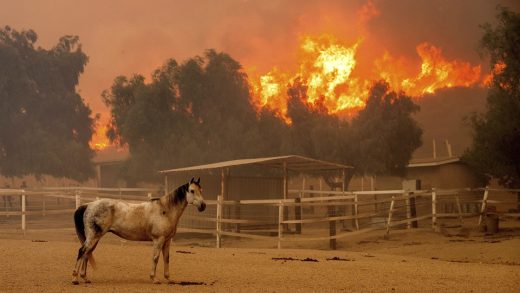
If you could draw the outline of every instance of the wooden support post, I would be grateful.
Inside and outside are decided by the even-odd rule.
[[[218,195],[217,198],[216,217],[216,248],[220,248],[221,246],[221,229],[222,209],[222,205],[223,197],[222,195]]]
[[[374,176],[371,176],[370,179],[370,190],[373,191],[375,190],[374,180]],[[378,211],[378,203],[376,202],[374,204],[374,212],[377,213]],[[378,198],[377,194],[374,194],[374,201],[376,201],[378,200]]]
[[[229,169],[225,168],[221,168],[221,191],[222,201],[226,200],[227,198],[227,188],[228,190],[227,183],[229,173]],[[227,214],[229,210],[224,209],[223,204],[222,202],[221,211],[221,218],[224,217],[224,212],[226,212],[226,217],[230,215],[227,215]],[[225,231],[228,226],[227,225],[223,225],[221,224],[220,228]]]
[[[388,235],[390,231],[390,225],[392,220],[393,212],[395,201],[395,197],[396,196],[392,195],[392,200],[390,205],[389,212],[388,216],[387,223],[386,235]]]
[[[478,222],[478,224],[479,228],[482,223],[483,217],[485,213],[487,205],[487,202],[489,193],[489,189],[490,188],[486,187],[484,193],[481,208],[480,214]]]
[[[79,190],[75,190],[75,206],[77,210],[80,207],[81,203],[80,192]]]
[[[283,230],[284,212],[284,208],[283,201],[280,201],[279,204],[278,223],[278,246],[277,244],[278,249],[281,249],[282,247],[282,243]]]
[[[297,220],[301,220],[302,218],[302,211],[301,200],[302,194],[301,191],[299,197],[295,198],[295,204],[296,202],[295,209],[295,219]],[[301,234],[302,228],[302,224],[300,223],[296,223],[296,234]]]
[[[457,208],[459,216],[459,220],[461,225],[463,224],[462,209],[459,197],[460,196],[456,195],[455,198]]]
[[[240,220],[241,218],[241,206],[238,200],[237,202],[234,206],[234,218]],[[240,223],[236,223],[235,226],[235,231],[236,233],[240,233]]]
[[[416,198],[412,192],[410,199],[409,198],[410,206],[410,214],[411,218],[415,218],[417,217],[416,202]],[[418,221],[416,220],[414,220],[410,223],[412,224],[412,228],[418,228]]]
[[[288,177],[287,162],[283,162],[283,198],[286,199],[288,198]],[[289,219],[289,212],[288,207],[284,207],[284,209],[283,213],[284,219]],[[284,227],[283,227],[285,231],[289,231],[289,227],[288,224],[284,224]]]
[[[435,188],[432,188],[432,229],[435,231],[437,231],[437,215],[436,208],[437,198]]]
[[[21,196],[21,220],[22,230],[25,236],[26,228],[26,195],[25,190],[23,190]]]
[[[329,236],[333,237],[334,236],[336,235],[336,221],[334,220],[330,221],[329,222]],[[328,217],[334,217],[336,216],[335,211],[335,206],[328,206]],[[329,243],[330,249],[335,250],[336,250],[337,245],[335,237],[334,239],[330,239]]]
[[[42,196],[42,216],[46,216],[46,197],[44,196]]]
[[[407,225],[407,229],[411,229],[412,225],[410,220],[411,218],[411,210],[410,201],[410,197],[412,193],[410,192],[409,191],[406,195],[407,196],[405,200],[406,211]],[[402,194],[404,195],[406,194]]]
[[[356,194],[354,194],[354,215],[356,216],[355,220],[355,224],[356,230],[359,230],[359,221],[357,217],[358,215],[358,195]]]
[[[168,176],[169,175],[165,174],[164,189],[164,195],[167,195],[168,193]]]

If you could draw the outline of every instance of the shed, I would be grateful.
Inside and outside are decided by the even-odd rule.
[[[255,158],[233,160],[159,171],[164,177],[165,193],[185,183],[192,177],[201,177],[201,183],[205,200],[216,200],[218,195],[223,195],[223,199],[234,201],[248,199],[274,199],[289,198],[289,179],[295,175],[306,174],[317,176],[328,174],[336,177],[345,178],[348,170],[352,170],[351,166],[295,155]],[[250,218],[252,215],[258,219],[277,218],[277,210],[262,206],[248,206],[241,209],[228,209],[223,211],[223,217],[232,215],[238,219],[243,214]],[[202,223],[196,224],[196,217],[184,216],[180,223],[192,228],[198,228]],[[217,211],[209,209],[209,216]],[[196,212],[187,210],[188,215]]]

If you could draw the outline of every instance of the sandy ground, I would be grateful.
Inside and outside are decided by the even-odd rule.
[[[149,243],[133,242],[123,242],[111,234],[103,238],[95,252],[97,270],[88,269],[92,284],[71,285],[71,274],[79,246],[72,229],[37,230],[29,231],[25,236],[18,230],[0,229],[0,292],[144,292],[180,291],[213,292],[334,292],[338,291],[363,292],[517,292],[520,287],[520,237],[515,230],[508,230],[492,237],[467,234],[455,236],[446,233],[442,234],[424,230],[392,232],[389,239],[383,239],[381,231],[340,243],[340,250],[335,251],[311,249],[268,249],[246,248],[263,244],[249,241],[226,238],[224,244],[230,248],[217,249],[209,247],[213,240],[200,238],[178,239],[171,248],[171,274],[175,284],[151,284],[148,277],[151,263],[151,247]],[[163,267],[161,261],[158,267],[158,276],[162,277]]]

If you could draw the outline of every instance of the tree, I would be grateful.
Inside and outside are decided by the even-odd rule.
[[[360,174],[402,173],[412,153],[420,144],[421,131],[410,115],[419,109],[408,97],[388,91],[388,85],[381,83],[374,86],[366,108],[352,124],[330,113],[321,101],[311,104],[307,102],[307,88],[302,80],[294,80],[288,91],[288,113],[291,123],[287,124],[273,112],[267,109],[256,109],[251,100],[249,84],[240,64],[226,54],[210,50],[202,57],[194,57],[179,65],[175,60],[170,60],[163,66],[155,71],[150,82],[146,83],[143,76],[123,77],[116,78],[110,90],[104,91],[103,98],[112,113],[109,135],[112,141],[128,145],[131,155],[124,168],[126,179],[132,182],[140,180],[159,180],[157,170],[196,164],[250,157],[296,154],[355,166]]]
[[[471,147],[465,152],[463,159],[477,171],[484,175],[487,182],[492,178],[498,179],[499,183],[511,188],[520,188],[520,182],[520,131],[520,14],[511,11],[506,8],[498,7],[499,12],[497,16],[498,24],[494,27],[489,24],[483,25],[484,34],[481,40],[481,47],[485,56],[489,57],[492,68],[493,77],[487,98],[486,109],[484,113],[474,114],[470,117],[470,122],[473,132],[473,141]]]
[[[140,180],[158,180],[158,170],[179,166],[215,161],[257,156],[262,154],[278,152],[277,144],[271,144],[271,140],[266,140],[267,130],[262,136],[259,132],[260,128],[274,131],[282,125],[273,120],[274,115],[266,110],[257,115],[251,102],[250,91],[246,76],[239,63],[226,54],[208,50],[203,57],[194,57],[180,65],[173,59],[154,72],[150,83],[144,83],[144,77],[138,75],[131,78],[117,77],[112,87],[103,94],[106,105],[110,107],[112,115],[109,135],[112,140],[129,146],[131,157],[124,168],[126,179],[133,182]]]
[[[289,128],[290,147],[290,153],[299,154],[310,157],[324,160],[340,162],[350,164],[350,161],[343,156],[344,146],[344,140],[348,131],[348,122],[340,120],[335,114],[329,114],[327,109],[321,101],[318,101],[314,104],[307,104],[307,87],[299,80],[295,80],[288,90],[288,116],[291,120],[291,124]]]
[[[404,175],[408,163],[412,156],[414,150],[421,146],[421,139],[422,131],[411,115],[420,109],[410,98],[402,93],[390,91],[388,83],[381,81],[374,84],[371,89],[365,106],[352,121],[349,142],[350,151],[346,152],[351,154],[350,158],[357,174],[363,175],[367,174],[374,175]]]
[[[39,176],[44,174],[80,180],[84,180],[94,174],[90,160],[94,154],[89,145],[95,120],[90,117],[91,111],[76,91],[79,76],[83,71],[88,59],[81,49],[78,36],[63,36],[56,46],[50,50],[34,47],[38,35],[32,30],[19,32],[7,26],[0,30],[0,172],[8,177],[32,174]]]

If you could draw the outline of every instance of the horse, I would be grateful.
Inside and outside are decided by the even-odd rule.
[[[150,275],[151,281],[156,284],[161,284],[156,277],[156,267],[162,250],[164,265],[164,276],[168,283],[172,283],[169,278],[169,252],[171,240],[176,233],[177,225],[182,214],[188,204],[196,206],[199,212],[204,211],[206,206],[202,194],[200,179],[196,180],[192,178],[189,183],[180,186],[170,193],[159,198],[155,198],[143,203],[133,204],[111,199],[101,199],[78,207],[74,214],[76,233],[82,245],[78,252],[77,260],[73,272],[72,284],[79,284],[78,273],[86,283],[91,283],[86,274],[88,260],[95,268],[95,264],[92,254],[102,236],[109,232],[127,240],[142,241],[153,241],[152,267]]]

